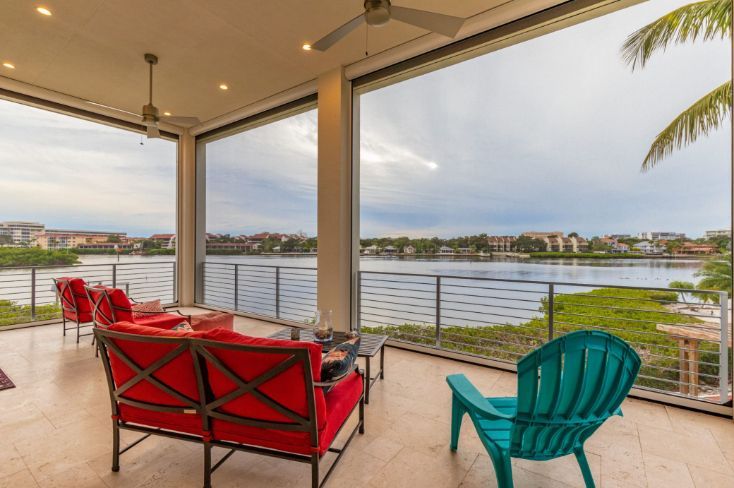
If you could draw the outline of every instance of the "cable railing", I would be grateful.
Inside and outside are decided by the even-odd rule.
[[[317,307],[316,300],[316,268],[256,265],[236,263],[206,262],[203,265],[202,282],[202,290],[203,304],[266,317],[297,322],[309,322],[314,319]]]
[[[695,290],[484,278],[478,277],[360,271],[358,326],[361,331],[386,334],[394,341],[514,364],[518,359],[549,340],[576,330],[586,329],[606,331],[625,340],[636,349],[644,362],[636,383],[639,388],[721,404],[731,400],[731,375],[728,297],[725,292]]]
[[[137,262],[131,263],[91,264],[59,266],[0,267],[0,327],[4,326],[50,320],[60,318],[60,307],[53,279],[61,277],[75,277],[82,278],[90,284],[101,284],[123,289],[127,295],[138,301],[160,300],[167,305],[177,303],[176,262]]]

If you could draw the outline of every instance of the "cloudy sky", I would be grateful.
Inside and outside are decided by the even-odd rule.
[[[644,70],[633,72],[621,61],[619,49],[627,34],[687,0],[656,0],[361,96],[361,235],[445,236],[476,233],[514,234],[528,230],[560,229],[589,235],[660,230],[682,231],[695,236],[707,229],[729,227],[730,137],[728,127],[676,154],[648,173],[640,173],[640,164],[654,136],[682,110],[728,78],[730,67],[728,44],[720,42],[674,47],[656,56]],[[174,144],[156,140],[141,147],[139,136],[0,102],[0,219],[37,219],[51,226],[122,229],[133,235],[174,230]],[[207,231],[236,234],[269,231],[316,233],[316,111],[311,111],[207,145]]]

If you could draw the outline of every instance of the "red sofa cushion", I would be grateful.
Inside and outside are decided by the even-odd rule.
[[[56,280],[56,284],[57,290],[61,293],[63,288],[63,297],[67,303],[62,305],[64,305],[63,312],[65,318],[76,322],[78,317],[78,322],[83,323],[92,322],[92,307],[84,287],[87,283],[82,278],[68,277],[63,277]],[[65,308],[72,303],[76,303],[76,310],[72,310]],[[62,282],[68,282],[69,286],[67,287],[62,286]]]
[[[203,434],[201,417],[196,413],[179,413],[159,412],[141,407],[119,404],[120,417],[122,421],[199,435]],[[200,401],[192,356],[187,349],[153,374],[155,378],[173,390],[196,402]],[[112,340],[139,368],[144,369],[174,349],[180,344],[168,343],[152,343],[121,339]],[[169,406],[190,408],[183,402],[162,390],[147,380],[142,380],[123,393],[124,398],[141,402]],[[142,336],[185,338],[190,337],[201,337],[204,333],[192,332],[174,331],[133,324],[128,322],[118,322],[110,326],[108,330]],[[137,374],[113,351],[109,349],[110,363],[115,387],[119,387]]]
[[[270,429],[242,425],[225,420],[213,419],[212,424],[213,439],[232,441],[291,452],[311,454],[311,442],[309,433]],[[302,365],[298,364],[260,385],[258,390],[280,404],[304,417],[308,417],[308,409],[306,387]],[[268,354],[209,347],[209,351],[225,365],[246,381],[251,381],[288,358],[288,354]],[[312,379],[320,381],[322,346],[313,343],[251,337],[224,329],[206,331],[205,339],[234,344],[242,344],[280,348],[306,348],[310,355]],[[251,394],[246,394],[220,406],[219,411],[230,415],[263,421],[292,423],[293,421],[267,405]],[[234,390],[237,385],[209,362],[207,368],[208,381],[215,398],[219,398]],[[320,438],[327,430],[329,417],[322,388],[315,388],[316,419]]]
[[[228,313],[215,311],[191,316],[191,325],[193,329],[199,331],[206,330],[210,330],[218,328],[224,328],[229,330],[233,330],[234,316]]]

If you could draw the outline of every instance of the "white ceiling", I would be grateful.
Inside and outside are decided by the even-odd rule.
[[[147,98],[147,66],[143,59],[143,53],[152,52],[161,59],[155,70],[155,103],[160,109],[178,115],[196,116],[205,121],[248,105],[314,79],[321,73],[340,65],[350,65],[364,58],[365,28],[360,28],[325,53],[302,51],[301,44],[315,40],[362,12],[362,0],[56,0],[42,3],[54,13],[50,18],[35,12],[36,3],[22,0],[2,1],[0,20],[0,62],[11,61],[17,69],[9,70],[0,66],[0,75],[28,84],[138,114]],[[532,2],[528,0],[395,0],[395,4],[465,17],[493,14],[492,8],[517,5],[518,15]],[[427,35],[424,30],[396,22],[391,22],[383,28],[370,28],[369,47],[371,56]],[[220,83],[227,83],[231,89],[223,91],[218,88]]]

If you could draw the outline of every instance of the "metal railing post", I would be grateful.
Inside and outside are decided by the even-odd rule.
[[[441,276],[436,276],[435,292],[436,296],[435,307],[435,321],[436,329],[435,333],[436,347],[441,347]]]
[[[276,318],[280,320],[280,268],[279,266],[275,268],[275,308]]]
[[[237,311],[238,309],[238,275],[239,265],[235,263],[234,268],[234,310]]]
[[[362,272],[357,270],[356,291],[355,289],[356,295],[356,329],[357,333],[361,333],[361,286]]]
[[[35,267],[31,269],[31,320],[32,322],[36,320],[36,269]]]
[[[117,264],[112,264],[112,287],[115,288],[117,287]]]
[[[721,326],[719,354],[719,370],[720,392],[720,404],[728,402],[729,390],[729,386],[728,369],[729,365],[728,354],[728,331],[729,327],[728,312],[728,292],[720,292],[719,296],[720,306],[720,322]]]
[[[172,264],[172,303],[178,303],[177,296],[177,263],[174,261]]]
[[[554,336],[554,284],[549,282],[548,295],[548,339],[549,341],[553,340]]]

